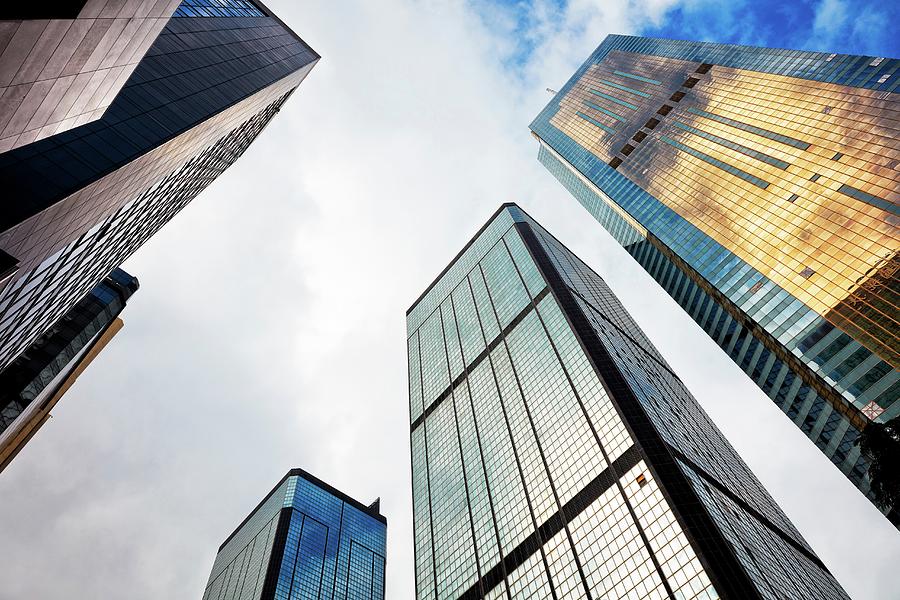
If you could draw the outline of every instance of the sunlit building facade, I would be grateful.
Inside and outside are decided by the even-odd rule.
[[[8,364],[242,155],[318,61],[319,56],[260,2],[245,0],[208,0],[111,2],[90,0],[80,3],[60,3],[11,11],[20,21],[4,21],[0,31],[0,83],[13,85],[0,107],[0,140],[14,140],[0,147],[0,185],[5,203],[0,215],[0,370]],[[58,76],[58,91],[46,94],[24,92],[27,81],[38,78],[31,89],[57,88],[44,77]],[[17,107],[6,102],[7,96],[21,100]],[[75,83],[84,72],[85,84]]]
[[[608,288],[602,279],[515,205],[503,205],[407,312],[416,590],[418,600],[471,599],[765,598],[822,600],[848,597]]]
[[[900,93],[900,60],[873,56],[854,56],[609,35],[530,125],[540,144],[539,159],[588,210],[862,492],[869,494],[868,463],[855,443],[866,423],[886,421],[900,414],[898,278],[900,238]],[[898,511],[882,506],[894,524],[900,524]]]
[[[202,600],[272,600],[305,599],[385,600],[386,519],[380,512],[380,501],[364,505],[301,469],[292,469],[220,546]]]
[[[127,302],[138,288],[138,280],[121,269],[116,269],[96,286],[8,367],[0,372],[0,471],[5,469],[50,417],[52,410],[75,381],[124,325],[120,316]]]

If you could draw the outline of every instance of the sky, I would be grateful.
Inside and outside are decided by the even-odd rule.
[[[865,600],[895,597],[900,535],[540,165],[527,125],[563,83],[608,33],[629,33],[898,57],[897,3],[832,0],[797,2],[676,0],[468,2],[267,0],[267,5],[324,57],[242,159],[124,264],[142,283],[123,314],[125,327],[56,407],[53,417],[0,477],[0,599],[201,598],[218,545],[291,467],[302,467],[367,504],[379,495],[388,521],[387,598],[409,600],[414,597],[405,326],[405,310],[502,202],[515,201],[599,272],[852,597]]]

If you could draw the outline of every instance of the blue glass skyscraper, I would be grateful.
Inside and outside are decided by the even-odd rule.
[[[385,600],[386,518],[381,515],[378,500],[366,506],[301,469],[292,469],[224,542],[219,549],[202,600],[333,600]]]

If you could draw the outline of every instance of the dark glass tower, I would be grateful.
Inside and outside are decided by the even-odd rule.
[[[868,422],[882,423],[900,415],[900,277],[900,149],[896,143],[900,116],[900,60],[609,35],[530,126],[540,143],[539,160],[862,492],[871,495],[867,460],[855,443]],[[900,525],[900,512],[881,506],[894,523]]]
[[[219,549],[202,600],[271,600],[305,599],[385,600],[384,579],[386,543],[386,518],[379,513],[379,500],[366,506],[300,469],[292,469],[224,542]]]
[[[515,205],[504,205],[407,312],[410,384],[412,465],[417,599],[422,600],[469,598],[632,598],[818,600],[848,597],[608,288],[602,279]]]
[[[10,363],[80,299],[226,169],[245,151],[315,64],[319,56],[257,0],[188,0],[170,7],[165,25],[102,114],[92,113],[92,119],[0,154],[0,186],[5,203],[0,215],[0,306],[0,370]],[[133,7],[141,2],[98,2],[103,5]],[[89,56],[109,48],[104,44]],[[98,4],[91,0],[84,7]]]
[[[83,298],[6,369],[0,372],[0,472],[5,468],[50,416],[50,412],[74,381],[121,328],[123,323],[119,317],[131,295],[138,289],[138,280],[121,269],[116,269]]]

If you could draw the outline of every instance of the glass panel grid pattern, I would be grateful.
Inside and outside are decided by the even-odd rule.
[[[865,494],[869,489],[866,458],[853,451],[852,442],[870,419],[884,421],[900,414],[900,322],[898,207],[900,203],[900,154],[896,146],[900,108],[896,91],[900,61],[817,53],[616,36],[609,36],[530,126],[541,141],[540,160],[691,314]],[[596,131],[576,114],[586,100],[630,118],[612,135]],[[605,87],[606,99],[595,90],[618,73],[636,74],[659,84],[628,77],[628,86],[650,95],[642,97]],[[803,399],[816,395],[809,406],[794,402],[798,390]],[[622,100],[636,108],[621,113]]]
[[[384,600],[386,531],[385,521],[337,492],[333,492],[305,474],[287,476],[220,548],[204,596],[204,600],[322,600],[336,598],[348,600]]]
[[[174,12],[173,17],[263,17],[268,16],[250,0],[184,0]]]
[[[693,546],[654,471],[598,373],[535,258],[534,243],[522,238],[522,225],[539,232],[540,244],[569,291],[584,296],[584,314],[593,311],[602,340],[615,348],[620,370],[633,370],[627,382],[674,453],[678,449],[703,464],[703,473],[755,515],[768,515],[758,526],[773,529],[780,543],[817,561],[809,548],[598,277],[545,233],[515,206],[505,206],[467,248],[480,248],[462,267],[453,262],[441,277],[443,294],[431,296],[428,312],[410,318],[410,388],[423,396],[421,406],[411,411],[411,435],[417,598],[669,598],[719,598],[708,562]],[[845,598],[832,577],[819,566],[830,582],[821,598]],[[669,393],[680,396],[676,409],[661,406]],[[753,573],[743,564],[739,568],[751,582]],[[788,573],[789,563],[772,566]],[[659,364],[648,370],[648,360]]]

